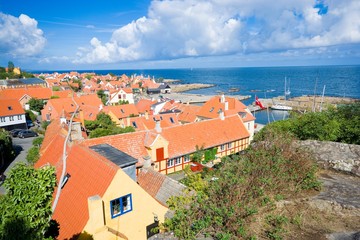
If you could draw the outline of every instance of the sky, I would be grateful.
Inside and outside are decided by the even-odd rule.
[[[9,61],[26,70],[74,70],[133,69],[200,68],[226,67],[289,66],[334,65],[349,65],[360,64],[360,0],[278,0],[274,1],[264,0],[148,0],[64,0],[60,1],[28,0],[0,0],[0,66],[7,66]]]

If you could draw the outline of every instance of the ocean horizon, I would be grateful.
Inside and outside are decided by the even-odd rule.
[[[235,95],[250,95],[249,99],[242,101],[245,105],[249,105],[255,101],[255,96],[262,98],[271,98],[279,96],[284,96],[285,88],[285,78],[287,83],[286,89],[292,93],[287,97],[293,97],[307,95],[320,95],[324,92],[324,96],[347,97],[360,99],[360,65],[333,65],[329,66],[310,66],[288,67],[249,67],[227,68],[195,68],[167,69],[103,70],[76,70],[80,73],[89,72],[93,72],[100,75],[104,75],[111,73],[119,76],[123,74],[130,76],[134,74],[158,78],[179,80],[180,84],[198,83],[213,84],[215,87],[187,91],[187,93],[207,95],[217,95],[221,92],[228,96]],[[260,112],[256,116],[259,123],[265,124],[273,119],[280,119],[285,118],[283,113],[271,112],[270,117],[266,113]],[[55,72],[62,73],[71,71],[65,70],[63,71],[30,71],[33,73],[50,73]],[[240,90],[235,92],[228,91],[232,89]]]

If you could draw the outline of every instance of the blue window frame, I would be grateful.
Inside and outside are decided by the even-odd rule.
[[[111,201],[110,200],[110,205],[111,217],[114,218],[124,214],[132,211],[132,195],[130,194],[118,198]]]

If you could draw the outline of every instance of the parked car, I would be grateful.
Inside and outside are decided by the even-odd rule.
[[[35,132],[31,130],[23,130],[22,132],[21,130],[18,134],[18,137],[20,138],[35,137],[39,135]]]
[[[23,129],[13,129],[9,131],[12,137],[17,137],[19,132],[25,130]]]

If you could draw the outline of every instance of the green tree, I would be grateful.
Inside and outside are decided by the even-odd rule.
[[[55,168],[47,166],[39,169],[35,169],[32,167],[22,163],[16,165],[9,173],[4,185],[6,189],[6,195],[0,198],[0,210],[2,214],[0,216],[0,240],[11,239],[44,239],[44,233],[50,225],[50,223],[52,196],[56,183]]]
[[[30,109],[37,112],[41,112],[42,108],[43,110],[44,105],[44,101],[40,99],[35,98],[31,98],[28,103],[29,103]]]
[[[13,72],[14,68],[15,67],[13,62],[11,61],[9,61],[8,64],[8,72],[11,73]]]
[[[97,95],[101,100],[104,105],[106,105],[107,99],[107,97],[104,91],[105,90],[98,90],[97,93]]]
[[[9,133],[3,129],[0,129],[0,169],[5,165],[9,163],[13,160],[15,156],[15,152],[13,148],[12,139]]]

